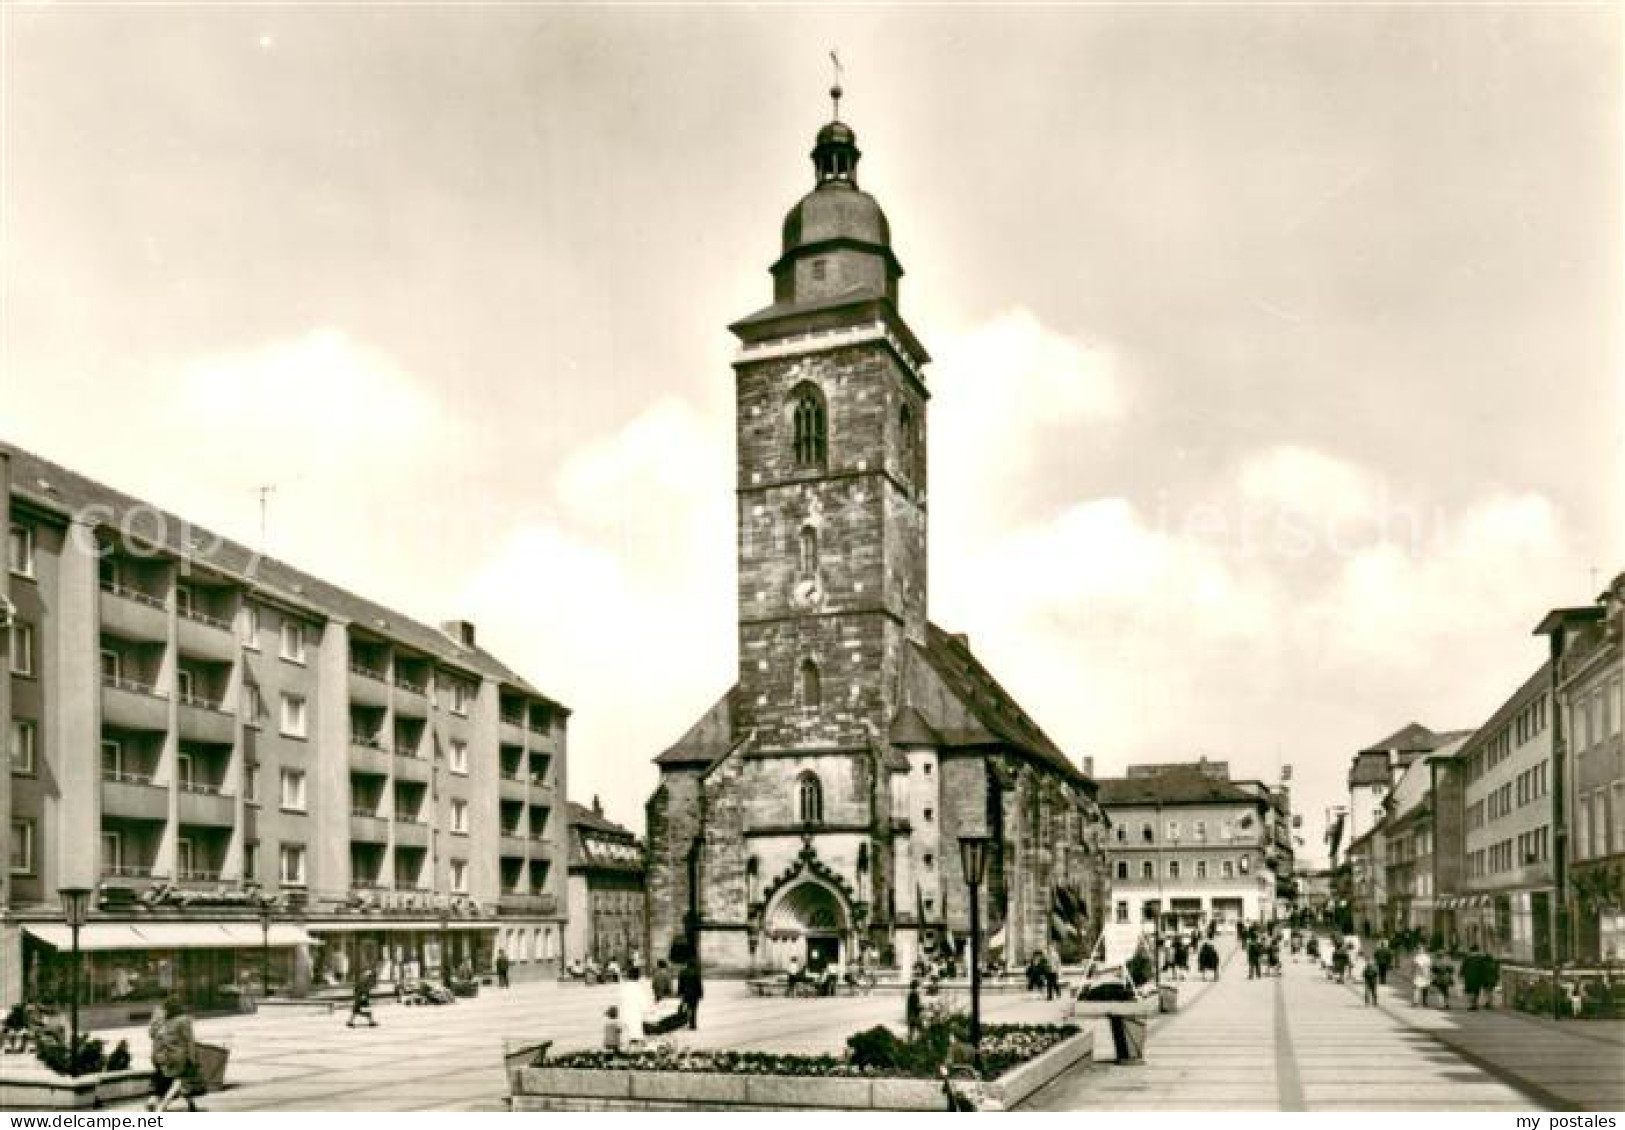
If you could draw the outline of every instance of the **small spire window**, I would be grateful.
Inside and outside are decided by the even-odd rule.
[[[813,526],[805,526],[800,532],[798,540],[798,562],[800,575],[807,578],[816,574],[818,565],[818,532]]]

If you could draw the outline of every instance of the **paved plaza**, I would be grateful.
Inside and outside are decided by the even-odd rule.
[[[1229,959],[1219,982],[1182,981],[1181,1010],[1155,1021],[1144,1066],[1099,1065],[1064,1077],[1028,1100],[1033,1109],[1203,1110],[1521,1110],[1625,1107],[1625,1025],[1556,1023],[1512,1013],[1414,1010],[1395,990],[1384,990],[1380,1007],[1365,1007],[1355,985],[1330,983],[1312,963],[1288,961],[1282,978],[1248,981],[1243,963]],[[199,1037],[231,1047],[230,1089],[207,1098],[214,1110],[502,1110],[506,1088],[501,1059],[504,1038],[553,1039],[557,1049],[597,1045],[606,1008],[618,998],[618,987],[534,982],[441,1008],[378,1007],[380,1028],[345,1028],[346,1012],[232,1017],[198,1021]],[[903,999],[897,993],[850,999],[753,998],[740,982],[709,983],[699,1031],[673,1037],[682,1045],[838,1053],[850,1033],[880,1022],[901,1026]],[[989,1021],[1059,1021],[1064,1005],[1017,993],[986,998],[984,1011]],[[139,1062],[146,1063],[147,1041],[144,1029],[98,1031],[110,1041],[128,1037]],[[1096,1047],[1110,1047],[1102,1032]]]

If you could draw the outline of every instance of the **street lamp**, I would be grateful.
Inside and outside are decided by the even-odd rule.
[[[443,982],[448,991],[451,987],[451,968],[449,944],[449,908],[442,906],[439,911],[438,917]]]
[[[72,945],[71,990],[71,1038],[69,1048],[70,1074],[78,1075],[78,1060],[77,1053],[80,1040],[79,1009],[80,1001],[80,931],[85,924],[88,913],[91,888],[66,887],[58,889],[65,920],[71,931]]]
[[[980,1063],[981,1024],[980,1017],[981,965],[979,890],[984,878],[991,838],[985,835],[963,835],[959,838],[962,868],[969,891],[971,971],[971,1008],[969,1037],[978,1067]]]
[[[258,916],[262,931],[262,982],[261,997],[266,1000],[270,995],[270,958],[269,935],[273,919],[274,908],[270,902],[261,902],[258,908]]]

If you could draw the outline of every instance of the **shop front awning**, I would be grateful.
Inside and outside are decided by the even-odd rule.
[[[94,922],[80,929],[79,946],[84,951],[258,948],[266,944],[266,936],[259,925],[248,923],[204,922],[146,922],[138,924]],[[25,931],[38,940],[64,952],[72,948],[72,933],[68,926],[58,923],[26,924]],[[278,947],[321,944],[302,928],[292,924],[272,924],[268,945]]]

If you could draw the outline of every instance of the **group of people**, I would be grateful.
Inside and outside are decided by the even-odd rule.
[[[1039,950],[1031,955],[1025,969],[1027,991],[1035,993],[1042,991],[1046,1000],[1054,1000],[1060,993],[1060,975],[1058,959],[1047,951]]]
[[[607,1050],[616,1051],[640,1045],[647,1036],[665,1034],[682,1027],[697,1029],[698,1012],[704,993],[703,980],[698,962],[692,960],[684,962],[674,977],[670,965],[663,959],[658,961],[648,981],[641,979],[641,969],[634,967],[622,981],[618,1004],[608,1008],[605,1014],[604,1045]]]
[[[1259,979],[1269,976],[1279,977],[1281,973],[1281,936],[1275,928],[1259,923],[1243,924],[1238,928],[1245,949],[1248,965],[1248,979]]]

